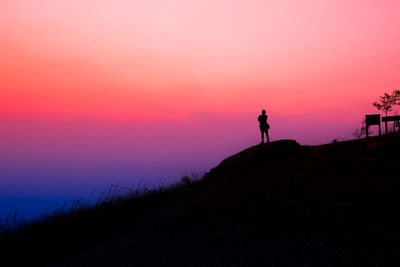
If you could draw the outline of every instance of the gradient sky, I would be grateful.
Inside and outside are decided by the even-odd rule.
[[[137,177],[151,179],[178,176],[191,171],[207,170],[228,155],[259,142],[257,115],[264,107],[270,117],[272,139],[291,138],[305,144],[320,144],[338,137],[350,138],[353,131],[358,128],[365,113],[377,113],[371,103],[384,93],[400,88],[400,1],[391,0],[277,1],[233,0],[171,1],[77,0],[61,1],[39,0],[0,0],[0,117],[2,125],[0,135],[0,173],[2,177],[0,193],[42,191],[69,192],[82,187],[92,188],[103,180],[105,184]]]

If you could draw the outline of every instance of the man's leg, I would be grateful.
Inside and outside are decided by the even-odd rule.
[[[264,131],[261,129],[260,128],[261,134],[261,143],[264,143]]]
[[[266,133],[265,132],[267,139],[267,143],[271,142],[269,140],[269,134],[267,130]]]

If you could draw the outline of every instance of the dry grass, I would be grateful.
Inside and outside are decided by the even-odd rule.
[[[229,158],[204,176],[193,181],[186,176],[177,185],[148,189],[142,192],[114,187],[94,206],[80,206],[70,211],[57,213],[13,233],[9,232],[0,236],[0,248],[5,256],[3,261],[13,264],[72,266],[333,266],[379,266],[398,265],[400,253],[400,186],[399,163],[400,135],[395,135],[343,142],[315,147],[301,146],[293,141],[284,141],[253,147]]]

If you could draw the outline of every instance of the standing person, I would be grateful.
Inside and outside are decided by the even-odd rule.
[[[264,143],[264,132],[267,139],[268,144],[269,142],[269,136],[268,131],[270,127],[268,123],[267,122],[268,117],[265,110],[262,110],[262,114],[260,116],[259,114],[258,120],[260,125],[259,125],[261,133],[261,143]]]

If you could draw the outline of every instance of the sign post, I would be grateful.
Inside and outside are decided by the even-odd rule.
[[[387,135],[387,122],[389,121],[393,121],[395,122],[400,120],[400,116],[398,115],[394,116],[388,116],[382,117],[382,122],[385,122],[386,126],[385,134],[386,133]]]
[[[381,129],[380,114],[368,114],[370,115],[365,115],[366,123],[366,137],[368,137],[368,130],[369,126],[374,125],[378,125],[379,127],[379,135],[381,135]]]

